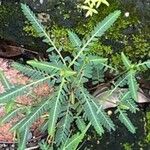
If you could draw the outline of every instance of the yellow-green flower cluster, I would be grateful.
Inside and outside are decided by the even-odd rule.
[[[94,15],[93,14],[93,13],[97,14],[98,12],[96,9],[99,7],[101,3],[105,4],[105,5],[109,6],[109,2],[108,4],[107,0],[85,0],[84,3],[85,4],[81,6],[82,9],[87,10],[86,17]]]

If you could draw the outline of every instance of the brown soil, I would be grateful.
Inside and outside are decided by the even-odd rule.
[[[11,84],[25,84],[30,81],[30,79],[19,72],[11,67],[10,68],[10,64],[11,60],[7,60],[7,59],[0,58],[0,70],[3,71],[3,72],[5,76]],[[16,102],[19,104],[26,105],[31,105],[36,102],[38,98],[41,98],[49,94],[52,92],[52,88],[50,88],[47,84],[43,84],[43,85],[34,89],[32,93],[33,93],[34,97],[25,95],[18,97]],[[20,119],[21,119],[21,115],[18,116],[18,117],[7,123],[0,125],[0,143],[11,143],[15,142],[15,134],[9,131],[13,124]],[[40,119],[36,121],[31,128],[32,136],[35,137],[41,136],[41,134],[39,130],[38,129],[43,122],[43,119]],[[1,117],[5,114],[5,110],[4,107],[0,106],[0,117]],[[1,82],[0,83],[0,93],[3,93],[5,90]]]

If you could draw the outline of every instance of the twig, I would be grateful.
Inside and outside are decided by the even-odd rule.
[[[24,149],[27,150],[33,150],[39,148],[39,145],[38,145]]]

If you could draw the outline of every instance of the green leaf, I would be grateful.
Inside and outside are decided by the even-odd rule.
[[[111,88],[113,89],[109,91],[109,95],[108,96],[112,95],[112,93],[116,91],[116,89],[117,91],[119,87],[124,87],[127,83],[127,77],[129,76],[126,75],[124,76],[119,78],[114,84],[114,88]]]
[[[106,58],[102,58],[95,56],[89,55],[88,57],[89,61],[93,63],[95,65],[103,64],[107,63],[108,59]]]
[[[32,124],[33,123],[38,119],[40,118],[42,114],[46,112],[51,106],[51,102],[52,96],[50,96],[47,101],[46,99],[45,101],[43,100],[39,105],[39,106],[34,108],[34,111],[33,109],[29,115],[28,113],[28,117],[27,115],[25,119],[21,124],[20,122],[19,129],[22,130],[27,127],[30,127]]]
[[[19,142],[18,146],[18,150],[25,150],[26,149],[27,139],[29,132],[29,128],[25,128],[24,130],[19,133],[19,139],[18,144]]]
[[[59,97],[58,97],[55,99],[57,100],[52,103],[53,106],[50,110],[49,114],[48,127],[48,132],[49,136],[53,137],[56,129],[56,125],[59,115],[61,111],[61,105],[59,99]]]
[[[101,58],[97,56],[90,55],[86,56],[89,58],[86,58],[90,60],[88,61],[93,64],[93,67],[97,68],[95,67],[99,67],[99,69],[103,69],[105,66],[105,69],[110,69],[112,73],[113,71],[117,72],[117,70],[111,66],[107,64],[108,59],[106,58]]]
[[[50,74],[53,73],[54,69],[55,71],[59,71],[61,68],[51,63],[47,62],[42,62],[31,60],[26,62],[28,63],[27,64],[31,65],[31,66],[36,68],[40,70],[45,72],[46,73]]]
[[[101,120],[98,114],[97,113],[97,108],[95,108],[95,106],[92,102],[91,98],[90,98],[88,93],[83,88],[79,88],[78,93],[76,93],[77,98],[83,103],[81,103],[83,106],[83,108],[85,112],[85,114],[88,118],[88,119],[91,123],[99,135],[101,136],[104,132],[103,128],[101,124]]]
[[[47,142],[43,141],[39,143],[40,149],[41,150],[53,150]]]
[[[127,69],[130,69],[131,65],[131,63],[129,59],[125,56],[123,52],[121,54],[122,60],[124,64]]]
[[[124,105],[129,108],[129,109],[132,113],[136,113],[137,109],[138,110],[137,106],[135,102],[132,98],[130,92],[130,91],[127,92],[122,94],[122,97],[121,97],[119,105],[120,105],[121,102],[121,106],[123,104]]]
[[[149,69],[150,67],[150,60],[147,61],[143,63],[146,65]]]
[[[135,76],[135,72],[131,70],[132,71],[129,71],[128,77],[128,81],[129,89],[131,93],[132,98],[136,101],[138,100],[138,93],[137,95],[138,86]]]
[[[95,107],[96,107],[98,111],[98,115],[101,121],[101,124],[110,131],[113,130],[115,130],[115,126],[111,119],[110,118],[106,113],[101,107],[102,106],[100,106],[94,101],[94,97],[92,101]]]
[[[44,27],[36,17],[34,14],[26,4],[22,4],[21,2],[21,7],[23,12],[26,17],[30,22],[37,32],[40,37],[42,37],[46,38],[42,41],[45,42],[53,46],[55,50],[60,57],[63,63],[66,65],[66,64],[62,56],[57,48],[55,44],[51,39],[49,35],[47,34],[45,29]]]
[[[49,114],[48,127],[48,132],[49,136],[52,136],[53,138],[56,127],[56,123],[59,116],[58,115],[60,114],[61,110],[61,103],[62,99],[64,96],[62,95],[63,87],[65,82],[64,78],[63,78],[61,83],[59,87],[57,92],[56,93],[56,97],[53,98],[53,101],[55,102],[52,103],[53,107],[51,108],[49,113],[50,115]]]
[[[26,92],[30,90],[31,87],[34,87],[44,82],[46,82],[50,80],[54,75],[50,75],[52,76],[48,76],[32,82],[33,83],[26,84],[28,85],[23,85],[17,86],[8,90],[0,95],[0,103],[5,103],[9,101],[13,98],[17,98],[15,97],[22,95]]]
[[[104,82],[104,70],[100,68],[98,66],[93,68],[92,77],[92,83],[93,85]]]
[[[80,39],[77,35],[78,34],[73,33],[75,32],[69,31],[68,32],[69,38],[72,44],[75,48],[79,48],[82,44],[81,40]]]
[[[66,143],[65,142],[70,133],[70,130],[71,124],[73,121],[74,120],[72,114],[69,109],[70,109],[70,105],[68,105],[68,107],[66,103],[67,108],[67,109],[64,110],[64,114],[60,121],[58,122],[58,126],[55,139],[56,143],[57,147],[58,146],[62,143]]]
[[[80,131],[81,132],[86,128],[86,124],[82,118],[78,117],[77,118],[76,123],[78,127],[78,128]]]
[[[24,118],[22,119],[16,123],[14,123],[16,124],[12,126],[10,130],[11,132],[14,131],[19,130],[19,125],[26,119]],[[21,132],[21,131],[20,130],[20,132]]]
[[[84,137],[84,134],[80,133],[82,134],[78,133],[73,135],[71,135],[73,136],[69,138],[66,142],[61,148],[61,150],[76,150],[78,146]]]
[[[87,126],[85,126],[85,127],[81,132],[80,134],[79,132],[71,136],[70,138],[68,137],[66,141],[62,146],[61,149],[58,150],[76,150],[79,144],[80,144],[84,137],[87,131],[91,125],[91,121],[90,124],[89,122]],[[80,122],[76,123],[79,125],[80,123],[82,127],[85,125],[83,121],[84,120],[79,120],[81,119],[77,120]]]
[[[119,115],[119,119],[127,128],[130,132],[134,134],[135,132],[135,128],[131,121],[129,119],[126,112],[124,110],[118,109]]]
[[[67,77],[72,76],[78,73],[74,71],[69,68],[65,68],[61,70],[60,75],[64,77]]]
[[[108,31],[108,28],[112,27],[111,26],[116,20],[120,15],[122,13],[118,10],[116,11],[115,11],[107,16],[103,21],[99,22],[91,33],[90,35],[91,35],[89,39],[88,38],[87,42],[84,47],[87,47],[85,46],[89,45],[90,42],[94,40],[95,42],[95,37],[101,37],[104,33],[107,29]]]
[[[33,79],[33,80],[38,79],[45,77],[45,75],[44,71],[41,71],[34,68],[32,68],[28,66],[24,65],[14,62],[12,65],[12,67],[13,67],[25,75]]]
[[[10,112],[6,115],[0,119],[0,123],[2,124],[8,122],[15,116],[23,109],[21,106],[20,108],[14,109],[14,110]]]
[[[14,101],[11,101],[5,105],[5,112],[8,113],[14,109],[15,103]]]
[[[119,11],[114,11],[114,12],[107,16],[103,21],[98,23],[97,25],[91,33],[87,40],[87,42],[86,42],[78,53],[70,64],[69,67],[73,65],[74,63],[78,58],[79,57],[80,57],[82,53],[86,48],[88,46],[92,43],[91,42],[96,40],[96,37],[101,37],[108,28],[110,28],[110,27],[116,20],[119,16],[121,12]]]
[[[26,17],[31,23],[39,35],[41,37],[45,37],[48,43],[49,43],[55,47],[54,43],[52,41],[49,36],[46,32],[45,28],[44,27],[36,17],[34,14],[26,4],[21,4],[21,7],[23,12]]]
[[[140,71],[141,69],[140,68],[142,67],[146,69],[149,68],[150,68],[150,60],[148,60],[142,63],[139,63],[137,66]]]
[[[3,72],[3,71],[0,70],[0,80],[5,89],[9,89],[11,86],[11,85],[5,76]]]

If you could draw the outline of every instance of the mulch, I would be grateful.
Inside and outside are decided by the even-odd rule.
[[[16,121],[17,122],[22,116],[22,114],[19,114],[17,117],[9,122],[0,125],[0,150],[12,150],[16,149],[15,142],[16,144],[16,135],[8,130],[10,130],[10,129]],[[31,80],[26,76],[25,76],[18,71],[11,67],[10,63],[11,65],[12,60],[8,59],[0,58],[0,69],[11,84],[21,84],[23,85],[29,82]],[[48,86],[47,84],[43,84],[42,87],[40,84],[40,87],[37,87],[32,91],[33,97],[29,95],[27,95],[19,96],[16,101],[18,104],[27,105],[27,106],[31,105],[37,101],[38,99],[43,97],[51,93],[53,89]],[[44,133],[41,133],[38,128],[40,127],[43,122],[43,119],[39,119],[31,127],[28,139],[29,145],[35,146],[35,142],[37,145],[37,143],[44,135]],[[5,114],[5,108],[2,106],[0,106],[0,117],[4,116]],[[0,94],[4,92],[5,90],[1,82],[0,83]]]

